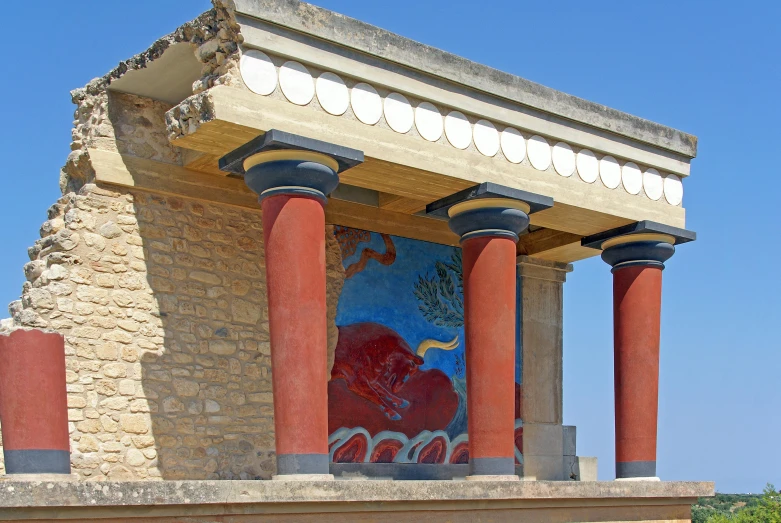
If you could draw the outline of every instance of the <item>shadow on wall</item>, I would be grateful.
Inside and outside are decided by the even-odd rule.
[[[260,214],[232,208],[146,194],[135,194],[136,214],[147,262],[147,281],[158,306],[164,340],[164,348],[145,352],[141,358],[143,394],[149,401],[153,437],[135,437],[156,448],[158,470],[163,479],[267,479],[275,472],[273,412],[265,273]],[[332,260],[329,272],[330,288],[340,287],[343,272],[331,268],[342,260]],[[333,304],[332,325],[336,298],[331,295]]]
[[[174,479],[268,479],[275,470],[272,391],[261,220],[259,211],[202,203],[197,201],[86,185],[78,193],[65,196],[49,211],[49,220],[42,228],[42,238],[31,249],[22,299],[10,306],[16,325],[53,329],[66,335],[66,375],[73,470],[84,480]],[[330,346],[335,347],[337,334],[334,325],[336,305],[344,277],[339,250],[331,229],[326,229]]]
[[[261,211],[86,183],[93,177],[85,148],[80,150],[77,165],[69,159],[63,174],[78,191],[66,194],[50,208],[39,239],[30,249],[21,299],[9,306],[15,325],[57,330],[66,337],[66,373],[72,470],[85,480],[175,479],[244,479],[269,478],[275,469],[272,395]],[[79,106],[77,132],[80,145],[176,164],[181,155],[168,141],[163,116],[168,106],[148,99],[116,94],[92,97]],[[344,278],[340,252],[331,228],[326,228],[330,362],[338,335],[335,326],[336,305]]]
[[[158,306],[165,343],[163,348],[145,352],[141,358],[143,395],[149,400],[153,437],[140,435],[134,438],[156,448],[158,469],[163,479],[257,479],[269,477],[274,469],[273,414],[261,224],[259,215],[195,202],[146,194],[136,194],[138,225],[147,259],[147,281]],[[139,457],[133,465],[144,466]]]
[[[127,477],[143,476],[144,467],[165,479],[257,479],[270,477],[275,467],[267,308],[260,213],[241,209],[146,193],[134,193],[134,208],[146,266],[146,283],[154,301],[163,345],[138,339],[141,368],[140,383],[135,384],[136,392],[147,400],[151,431],[144,433],[145,412],[130,411],[119,430],[139,432],[130,437],[132,444],[123,459]],[[127,95],[110,94],[108,108],[118,150],[123,154],[178,163],[179,152],[167,141],[162,115],[166,108],[157,107],[157,103]]]

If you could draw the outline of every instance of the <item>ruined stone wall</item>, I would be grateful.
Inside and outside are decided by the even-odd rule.
[[[94,181],[94,171],[90,164],[87,148],[95,148],[133,154],[143,157],[179,163],[178,153],[165,140],[161,142],[158,136],[145,136],[152,139],[150,144],[138,136],[145,129],[166,135],[165,128],[151,122],[171,107],[152,100],[112,93],[108,89],[112,82],[130,70],[146,68],[147,64],[160,57],[169,46],[176,43],[190,43],[195,56],[202,64],[201,77],[193,84],[193,93],[197,94],[215,85],[232,85],[240,81],[238,71],[239,45],[243,40],[229,0],[212,0],[214,8],[157,41],[144,52],[125,61],[107,74],[92,81],[84,87],[71,92],[72,101],[77,107],[74,116],[71,151],[60,174],[60,187],[63,194],[79,190],[83,185]],[[142,107],[136,107],[124,116],[131,116],[130,120],[119,122],[123,115],[109,113],[117,104],[109,98],[122,97],[135,98]],[[136,135],[133,139],[124,143],[116,139],[123,133]],[[143,150],[152,143],[161,145],[163,149]],[[139,117],[139,121],[134,120],[135,115]]]
[[[195,94],[217,85],[241,85],[237,69],[241,37],[229,0],[212,0],[215,8],[153,44],[148,50],[124,62],[108,74],[71,93],[76,106],[71,151],[59,177],[63,197],[50,208],[39,239],[30,249],[21,299],[9,305],[12,321],[3,320],[1,329],[23,326],[56,330],[65,336],[69,417],[73,470],[83,479],[236,479],[269,478],[275,467],[266,288],[260,212],[96,185],[88,149],[97,149],[181,165],[181,151],[170,144],[164,116],[170,104],[107,90],[113,80],[158,58],[172,43],[187,42],[203,65],[200,79],[192,86]],[[336,306],[344,278],[340,251],[330,229],[326,228],[327,250],[329,349],[329,371],[338,334],[335,326]]]
[[[119,192],[87,184],[77,193],[68,194],[49,210],[49,219],[42,228],[42,237],[30,251],[33,260],[26,265],[22,300],[10,306],[16,325],[54,329],[66,336],[67,384],[73,470],[85,479],[249,479],[270,477],[275,467],[267,308],[260,212],[140,192]],[[344,275],[338,246],[330,229],[326,233],[330,340],[331,355],[336,343],[335,310]]]

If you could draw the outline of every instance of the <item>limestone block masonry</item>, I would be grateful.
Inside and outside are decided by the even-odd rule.
[[[22,299],[10,305],[14,325],[55,330],[65,335],[69,424],[73,472],[85,479],[267,479],[275,469],[274,434],[265,276],[260,212],[138,192],[118,192],[87,183],[76,193],[68,193],[49,209],[49,219],[41,229],[42,238],[30,248]],[[329,226],[326,230],[329,319],[329,365],[336,345],[335,308],[344,278],[339,248]]]

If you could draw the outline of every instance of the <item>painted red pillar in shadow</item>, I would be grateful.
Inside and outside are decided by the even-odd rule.
[[[243,176],[247,186],[259,196],[262,212],[270,336],[277,472],[277,479],[334,479],[329,473],[328,428],[327,309],[326,305],[325,210],[328,195],[339,185],[339,172],[363,162],[363,152],[273,129],[220,158],[221,170]]]
[[[63,335],[35,330],[18,329],[6,335],[0,335],[0,422],[2,426],[3,448],[6,474],[71,474],[67,409],[64,343]]]
[[[325,250],[325,221],[323,204],[318,199],[284,194],[263,199],[262,204],[271,345],[272,374],[275,409],[275,428],[276,448],[280,473],[328,473],[327,356],[327,328]]]
[[[653,266],[632,266],[615,270],[613,286],[614,314],[614,373],[615,395],[615,435],[617,478],[641,477],[656,477],[656,471],[660,328],[662,268]]]
[[[514,475],[515,365],[516,278],[515,274],[516,244],[511,238],[483,236],[465,240],[462,244],[465,318],[468,425],[470,460],[473,475]]]

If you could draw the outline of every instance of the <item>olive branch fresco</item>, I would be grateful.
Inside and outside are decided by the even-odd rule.
[[[427,321],[437,326],[457,328],[463,326],[464,322],[462,262],[461,251],[457,250],[448,261],[437,261],[435,265],[435,275],[418,276],[418,281],[414,286],[414,294],[418,301],[418,309]]]

